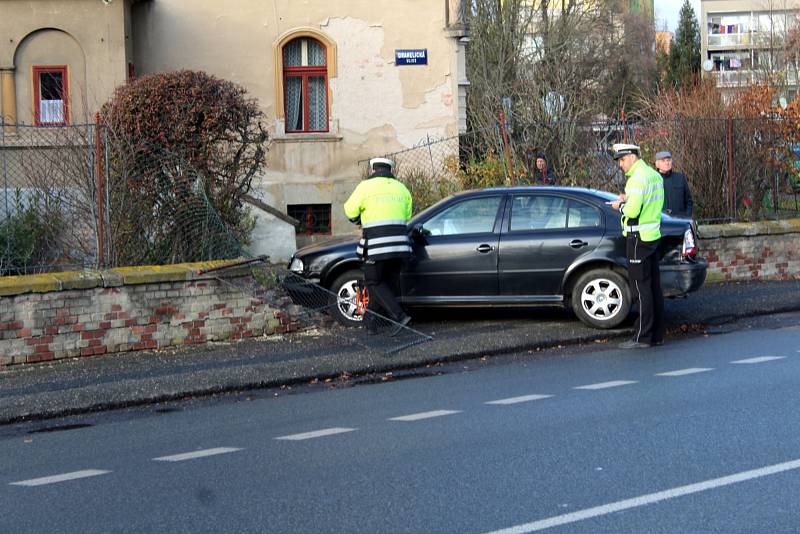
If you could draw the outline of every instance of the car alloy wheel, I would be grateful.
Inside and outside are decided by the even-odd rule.
[[[360,270],[349,270],[339,275],[328,287],[330,291],[328,303],[328,309],[336,321],[343,325],[352,327],[361,325],[363,321],[363,315],[359,309],[358,296],[358,289],[364,287],[363,274]]]
[[[359,322],[363,320],[363,316],[359,312],[357,303],[358,293],[360,282],[357,280],[350,280],[338,288],[337,295],[337,307],[339,312],[349,320]]]
[[[630,311],[631,301],[629,287],[626,279],[619,273],[609,268],[597,268],[581,274],[572,288],[571,307],[580,320],[590,326],[603,329],[615,328],[625,321]]]
[[[603,321],[611,320],[621,311],[623,298],[622,292],[619,286],[609,279],[598,278],[585,285],[581,293],[580,303],[585,313],[596,320]]]

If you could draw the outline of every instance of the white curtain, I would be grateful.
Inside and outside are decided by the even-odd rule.
[[[41,123],[64,123],[64,104],[63,100],[40,100],[40,107],[39,114]]]
[[[303,130],[302,101],[302,78],[298,77],[287,77],[285,85],[286,115],[286,131],[294,131]]]
[[[309,77],[308,87],[309,99],[309,126],[310,130],[327,130],[327,101],[325,77],[321,76]]]

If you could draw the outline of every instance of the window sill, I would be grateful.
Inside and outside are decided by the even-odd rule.
[[[283,143],[310,142],[337,142],[343,139],[343,135],[327,132],[325,133],[309,133],[287,134],[276,135],[271,138],[274,142]]]

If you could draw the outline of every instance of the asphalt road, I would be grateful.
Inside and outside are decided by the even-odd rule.
[[[239,343],[220,343],[151,352],[145,351],[0,369],[0,426],[16,422],[141,405],[201,395],[256,391],[278,386],[288,387],[315,381],[376,375],[450,362],[463,362],[490,356],[598,341],[613,343],[631,334],[632,316],[625,328],[609,331],[590,329],[565,310],[556,308],[435,310],[416,312],[411,326],[433,336],[432,340],[388,355],[383,350],[415,341],[415,336],[368,336],[360,329],[335,328],[305,332],[289,336],[271,336]],[[739,319],[800,310],[800,281],[753,282],[743,283],[710,284],[686,299],[666,301],[667,344],[695,335],[728,329]]]
[[[800,484],[800,313],[763,319],[734,332],[676,341],[647,351],[621,351],[605,344],[493,359],[466,372],[332,390],[309,388],[295,394],[230,402],[175,405],[178,411],[129,417],[100,416],[82,421],[93,426],[57,432],[29,433],[22,428],[0,436],[0,499],[3,503],[0,532],[531,532],[541,528],[562,532],[796,532],[800,523],[797,501]]]

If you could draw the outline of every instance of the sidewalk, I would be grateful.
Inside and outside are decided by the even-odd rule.
[[[132,353],[9,368],[0,372],[0,425],[10,423],[139,405],[193,396],[301,383],[338,376],[385,372],[435,363],[594,341],[622,338],[630,334],[630,328],[607,331],[589,329],[568,313],[554,307],[518,310],[438,310],[415,314],[414,328],[433,336],[433,340],[389,356],[366,348],[365,343],[374,343],[376,338],[366,339],[362,331],[337,327],[324,331],[312,331],[284,336],[274,336],[237,343],[215,343],[202,346]],[[686,299],[666,300],[668,332],[667,343],[686,332],[697,332],[738,318],[800,310],[800,281],[712,284]]]

